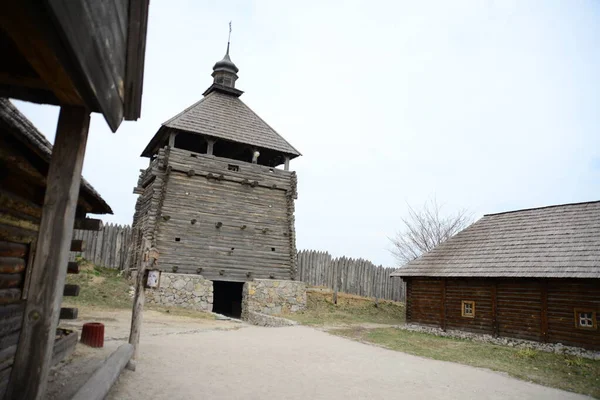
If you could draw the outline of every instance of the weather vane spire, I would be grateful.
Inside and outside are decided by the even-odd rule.
[[[229,24],[229,32],[228,37],[227,52],[227,56],[229,53],[230,41],[231,37],[232,27],[232,21],[230,21]]]

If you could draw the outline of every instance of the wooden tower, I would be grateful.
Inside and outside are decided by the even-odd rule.
[[[297,197],[296,173],[289,171],[289,161],[301,154],[239,99],[243,92],[235,87],[238,69],[230,59],[228,45],[226,55],[213,66],[213,83],[203,94],[202,99],[164,123],[144,150],[141,156],[150,158],[149,168],[142,170],[134,193],[139,194],[133,222],[133,227],[137,249],[133,258],[133,268],[138,268],[144,247],[154,247],[158,252],[157,268],[164,272],[202,275],[206,279],[217,281],[242,282],[257,279],[294,280],[296,273],[296,255],[294,217],[294,201]]]

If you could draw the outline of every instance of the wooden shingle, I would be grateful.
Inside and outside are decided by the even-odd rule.
[[[583,203],[569,204],[530,209],[487,215],[444,243],[394,272],[391,276],[464,277],[537,277],[560,278],[600,278],[600,201]]]

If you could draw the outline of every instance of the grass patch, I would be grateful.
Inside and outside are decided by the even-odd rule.
[[[133,300],[129,294],[132,285],[122,276],[120,271],[114,269],[101,267],[94,265],[83,259],[78,260],[80,268],[80,273],[67,275],[66,283],[80,285],[80,291],[79,296],[75,297],[64,297],[63,306],[70,307],[84,306],[90,308],[108,309],[112,310],[125,309],[131,310],[133,304]],[[169,307],[145,304],[145,309],[156,311],[175,316],[205,319],[215,319],[215,316],[210,313],[176,307]]]
[[[64,297],[64,305],[69,306],[76,306],[80,305],[114,309],[132,308],[132,300],[129,295],[130,285],[125,278],[121,276],[120,271],[113,269],[96,266],[84,260],[79,260],[80,270],[80,274],[67,274],[66,283],[80,285],[80,291],[79,296],[75,297]]]
[[[376,307],[374,299],[338,293],[338,305],[333,303],[333,293],[307,292],[307,308],[301,312],[282,315],[286,318],[291,319],[306,325],[312,325],[366,323],[397,324],[404,323],[404,304],[390,301],[380,300]]]
[[[357,328],[337,329],[329,332],[337,335],[382,346],[394,350],[434,359],[459,363],[504,372],[514,377],[544,385],[600,398],[600,361],[595,361],[578,357],[542,352],[531,349],[519,349],[465,340],[441,337],[418,332],[413,332],[392,328],[371,329]]]

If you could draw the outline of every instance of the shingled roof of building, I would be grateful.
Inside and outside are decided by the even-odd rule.
[[[487,215],[439,246],[391,274],[393,276],[409,277],[414,276],[443,277],[543,277],[566,278],[600,278],[600,201],[582,203],[568,204],[521,210]]]
[[[0,98],[0,127],[2,131],[10,134],[27,147],[35,157],[41,158],[46,165],[49,165],[52,153],[52,145],[40,131],[14,106],[10,100],[4,98]],[[92,207],[91,213],[98,214],[111,214],[113,213],[110,207],[97,191],[82,176],[80,194],[89,202]]]
[[[217,91],[213,91],[191,106],[162,124],[163,127],[201,134],[213,137],[251,145],[261,148],[269,149],[288,154],[293,158],[299,156],[299,152],[253,111],[238,97]],[[150,156],[156,143],[162,142],[163,136],[168,134],[164,129],[160,129],[141,155]]]

